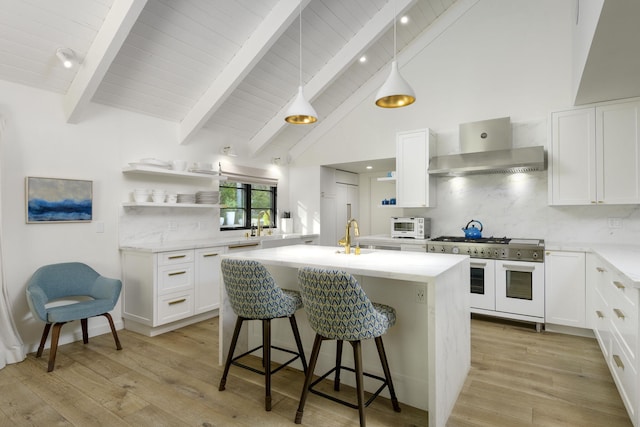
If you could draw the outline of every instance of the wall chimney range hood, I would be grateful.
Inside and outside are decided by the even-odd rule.
[[[461,153],[436,157],[430,159],[429,174],[435,176],[460,176],[477,174],[512,173],[545,170],[545,161],[544,148],[540,146],[519,148],[511,148],[512,134],[510,117],[501,118],[463,124],[459,125],[459,136]]]

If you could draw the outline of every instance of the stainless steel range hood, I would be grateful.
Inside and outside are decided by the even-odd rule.
[[[431,158],[428,174],[436,176],[457,176],[477,174],[506,173],[512,173],[545,170],[544,148],[540,146],[519,148],[511,148],[512,132],[509,117],[495,119],[463,124],[459,126],[460,147],[461,153]]]

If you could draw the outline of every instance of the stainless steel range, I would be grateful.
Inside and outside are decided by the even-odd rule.
[[[525,321],[535,322],[539,332],[544,321],[544,240],[538,239],[497,238],[493,237],[470,240],[463,237],[451,236],[440,236],[428,242],[428,252],[438,253],[470,255],[470,270],[471,312]]]
[[[543,262],[544,252],[544,240],[538,239],[520,239],[501,237],[492,237],[476,239],[465,239],[464,237],[450,236],[442,236],[430,240],[428,247],[428,252],[439,253],[444,253],[468,255],[473,258],[481,258]]]

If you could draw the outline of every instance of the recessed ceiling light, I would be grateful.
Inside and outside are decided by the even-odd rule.
[[[366,168],[368,170],[373,169],[373,166],[369,165],[367,165]]]
[[[366,56],[364,55],[360,57],[359,60],[360,63],[365,63],[367,60]]]
[[[409,17],[407,15],[400,17],[400,23],[403,24],[407,24],[409,21]]]

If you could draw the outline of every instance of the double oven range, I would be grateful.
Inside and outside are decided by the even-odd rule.
[[[544,321],[544,239],[519,239],[502,237],[498,238],[492,237],[469,240],[463,237],[441,236],[428,241],[428,252],[437,253],[470,255],[470,270],[471,312],[536,323],[536,328],[539,332]]]

